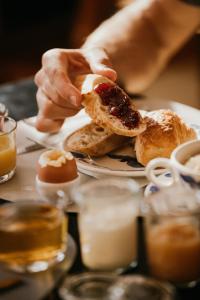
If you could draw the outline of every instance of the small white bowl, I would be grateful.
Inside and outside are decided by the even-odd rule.
[[[71,199],[71,191],[74,187],[79,185],[80,181],[80,175],[77,175],[79,176],[75,179],[69,182],[61,183],[49,183],[39,180],[38,176],[36,176],[36,187],[38,192],[41,196],[44,199],[52,201],[57,201],[59,197],[58,193],[59,191],[64,192],[66,199],[66,203],[67,201],[69,202],[65,204],[69,204],[72,202]]]

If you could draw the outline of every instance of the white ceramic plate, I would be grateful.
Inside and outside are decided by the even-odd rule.
[[[131,144],[112,152],[100,158],[92,158],[79,154],[74,153],[77,159],[77,163],[79,171],[86,174],[91,176],[98,177],[99,175],[104,176],[108,175],[111,176],[136,177],[141,177],[145,176],[145,168],[137,162],[134,150]],[[147,110],[149,111],[163,108],[172,110],[179,114],[184,120],[187,123],[197,130],[200,139],[200,111],[189,106],[185,105],[172,101],[152,100],[148,99],[146,100],[140,100],[136,101],[136,106],[141,109]],[[158,174],[164,171],[163,170],[159,170],[157,173]],[[63,143],[63,148],[65,148],[65,139]],[[78,124],[78,117],[77,122]]]

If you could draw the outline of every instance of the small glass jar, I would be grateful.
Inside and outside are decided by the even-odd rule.
[[[33,273],[43,271],[47,269],[51,266],[64,260],[67,247],[67,219],[62,210],[48,203],[34,200],[36,201],[19,201],[14,203],[3,205],[0,209],[0,264],[9,269],[21,273]]]
[[[8,117],[0,116],[0,183],[2,183],[11,179],[15,172],[16,166],[16,131],[17,124],[15,120]]]
[[[146,199],[144,207],[145,223],[146,233],[145,231],[147,257],[150,274],[159,279],[170,281],[177,285],[192,286],[199,280],[200,276],[200,199],[198,191],[192,189],[183,185],[175,185],[168,188],[164,188],[159,192],[152,195]]]
[[[126,276],[120,277],[110,289],[110,296],[109,300],[165,300],[174,300],[175,298],[175,293],[174,289],[171,285],[153,279],[142,277],[144,276],[139,276],[135,275],[137,276]]]
[[[110,298],[110,290],[109,292],[110,287],[114,284],[118,277],[112,274],[104,273],[83,273],[81,274],[70,277],[67,277],[61,286],[59,290],[59,294],[62,300],[89,300],[87,299],[94,300],[109,300]]]
[[[140,192],[139,187],[136,182],[130,179],[114,178],[106,179],[96,180],[82,185],[74,193],[74,198],[80,207],[79,222],[79,227],[81,247],[82,259],[85,266],[92,270],[113,271],[125,268],[136,261],[137,237],[137,218],[139,206]]]

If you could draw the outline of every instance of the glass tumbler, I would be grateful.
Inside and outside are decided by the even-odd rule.
[[[3,117],[8,116],[8,110],[4,104],[2,103],[0,103],[0,116],[5,116]]]
[[[59,294],[62,300],[109,300],[110,298],[110,294],[109,290],[112,285],[117,280],[117,276],[113,275],[114,274],[102,273],[82,273],[82,274],[71,276],[73,277],[67,277],[61,286],[59,290]]]
[[[200,279],[200,200],[198,192],[180,185],[163,189],[146,199],[145,217],[146,237],[146,246],[148,263],[150,274],[159,279],[169,281],[177,285],[188,286],[192,286]]]
[[[110,296],[109,300],[175,300],[175,290],[170,284],[162,282],[149,278],[137,275],[133,275],[131,276],[125,276],[119,277],[117,281],[111,286],[109,292],[110,292]]]
[[[46,270],[47,269],[54,264],[62,261],[65,257],[65,252],[67,245],[67,220],[62,210],[52,205],[45,202],[35,200],[34,202],[24,201],[20,201],[15,203],[4,205],[0,207],[0,264],[4,267],[17,272],[26,273],[24,272],[32,273]]]
[[[136,182],[130,179],[116,178],[112,178],[108,179],[102,179],[93,181],[82,185],[74,193],[74,198],[80,207],[79,222],[79,227],[82,259],[85,266],[92,270],[113,271],[129,266],[131,263],[136,262],[137,236],[137,218],[139,205],[140,193],[139,187]]]
[[[2,183],[9,180],[14,175],[16,167],[16,129],[17,125],[16,121],[8,117],[0,116],[0,183]]]

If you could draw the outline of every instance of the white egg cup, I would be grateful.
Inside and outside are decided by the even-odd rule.
[[[71,193],[72,189],[79,185],[80,183],[80,175],[77,175],[79,176],[75,179],[71,181],[62,183],[49,183],[41,181],[38,177],[37,175],[36,178],[36,188],[39,194],[42,198],[42,199],[50,201],[56,203],[58,200],[59,202],[59,197],[64,199],[66,205],[72,204]]]

